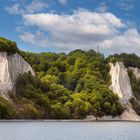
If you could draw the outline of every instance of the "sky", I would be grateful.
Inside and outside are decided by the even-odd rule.
[[[99,51],[106,56],[110,54],[126,52],[124,53],[135,53],[140,56],[140,0],[0,0],[0,36],[4,37],[17,42],[18,47],[22,50],[26,51],[39,52],[49,51],[50,52],[69,52],[73,50],[78,49],[86,50],[93,49],[97,51],[99,45]]]

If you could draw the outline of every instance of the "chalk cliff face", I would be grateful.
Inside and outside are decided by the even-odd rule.
[[[111,77],[111,81],[112,83],[110,87],[114,93],[117,93],[120,99],[120,100],[123,104],[127,103],[132,96],[132,91],[129,77],[127,71],[127,70],[122,62],[116,62],[116,64],[110,64],[111,68],[110,73]]]
[[[125,110],[120,117],[121,120],[136,120],[134,121],[140,120],[140,118],[137,114],[133,109],[131,103],[130,104],[129,99],[131,99],[133,97],[132,90],[130,82],[130,79],[127,72],[127,69],[122,62],[117,62],[114,64],[110,64],[110,68],[111,82],[112,83],[110,87],[110,88],[114,93],[118,94],[119,97],[121,102],[125,107],[126,108]],[[136,68],[131,68],[134,74],[138,79],[140,75],[140,74],[139,70]]]
[[[0,52],[0,95],[7,99],[9,98],[9,94],[12,92],[13,92],[16,80],[19,75],[30,71],[34,76],[34,72],[31,67],[18,53],[10,55],[9,55],[5,52]]]

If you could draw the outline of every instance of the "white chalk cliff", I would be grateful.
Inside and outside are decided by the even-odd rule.
[[[9,98],[9,94],[14,91],[15,84],[17,77],[21,74],[23,74],[30,71],[34,76],[34,72],[31,67],[18,53],[10,55],[9,55],[5,52],[0,52],[0,96],[2,96],[7,99]]]
[[[112,85],[111,83],[110,90],[111,88],[113,92],[118,94],[119,97],[122,104],[123,102],[123,104],[127,103],[132,96],[133,95],[132,92],[130,81],[127,71],[127,70],[122,62],[116,62],[116,64],[110,64],[111,70],[110,68],[111,81]]]
[[[117,62],[114,64],[110,64],[110,68],[111,82],[112,83],[110,87],[110,88],[114,93],[118,94],[119,97],[121,102],[126,108],[122,115],[120,117],[121,120],[136,120],[134,121],[140,120],[140,118],[137,114],[133,109],[130,102],[129,101],[133,96],[132,90],[130,82],[130,79],[127,72],[127,69],[122,62]],[[133,69],[133,73],[135,72],[136,76],[138,71],[137,69]]]

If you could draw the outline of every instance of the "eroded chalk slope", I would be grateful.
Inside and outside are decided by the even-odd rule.
[[[17,53],[15,54],[9,55],[5,52],[0,52],[0,95],[7,99],[8,97],[9,99],[9,94],[13,91],[17,77],[21,74],[25,73],[30,71],[34,76],[34,72],[30,65]]]
[[[133,96],[133,94],[131,86],[130,79],[128,75],[127,69],[122,62],[117,62],[114,64],[110,64],[110,68],[111,82],[112,83],[110,87],[111,90],[119,96],[121,102],[125,107],[126,108],[122,115],[120,117],[121,120],[140,120],[140,118],[137,114],[133,109],[131,103],[129,101]],[[137,74],[137,71],[136,72]]]

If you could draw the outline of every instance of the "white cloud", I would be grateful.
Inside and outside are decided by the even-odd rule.
[[[16,3],[18,4],[15,4],[9,7],[7,7],[4,9],[10,13],[8,14],[20,14],[24,11],[20,8],[20,4]]]
[[[37,45],[39,47],[46,47],[47,44],[48,46],[48,41],[44,34],[42,32],[38,31],[37,32],[33,34],[34,33],[26,32],[20,36],[21,40],[27,42],[31,43],[33,45]]]
[[[96,49],[99,44],[102,52],[107,52],[111,53],[122,52],[135,52],[140,55],[140,35],[136,28],[131,26],[132,27],[130,27],[119,18],[114,15],[111,13],[107,12],[103,13],[97,12],[93,12],[86,10],[81,9],[76,11],[72,14],[71,15],[67,14],[61,14],[49,13],[31,14],[27,14],[23,15],[24,24],[28,28],[32,27],[36,27],[37,32],[35,33],[29,32],[25,32],[21,35],[21,39],[26,42],[41,47],[48,47],[57,48],[61,51],[70,51],[76,49],[85,49],[83,50],[92,49]]]
[[[28,13],[32,13],[41,11],[49,6],[48,5],[48,4],[44,2],[38,1],[32,1],[32,3],[26,6],[26,10]]]
[[[99,5],[95,10],[98,12],[102,12],[103,13],[107,11],[108,9],[108,8],[105,2],[100,3]]]
[[[122,22],[121,19],[117,18],[117,17],[110,13],[102,13],[92,12],[85,10],[77,10],[79,11],[75,11],[74,14],[70,15],[66,15],[64,14],[60,15],[52,13],[31,14],[23,15],[23,19],[24,19],[26,25],[31,26],[36,26],[44,30],[49,31],[52,33],[63,33],[69,34],[82,35],[96,35],[98,34],[102,36],[102,35],[109,36],[117,32],[118,32],[117,28],[122,28],[125,26]]]
[[[123,52],[130,53],[135,53],[139,55],[140,55],[140,35],[136,29],[131,28],[131,29],[126,30],[123,34],[114,36],[112,39],[107,39],[103,41],[101,45],[105,52],[106,49],[109,53],[117,53],[115,52],[119,53]]]
[[[134,0],[119,0],[117,3],[117,7],[118,7],[123,10],[128,11],[132,10],[134,7],[134,3],[133,5]]]
[[[10,13],[8,14],[28,14],[26,13],[30,14],[28,13],[34,13],[42,11],[49,6],[48,3],[41,1],[33,0],[32,2],[23,6],[22,3],[16,3],[12,5],[5,8],[6,11]]]
[[[60,4],[64,5],[68,3],[66,2],[69,0],[58,0]]]

